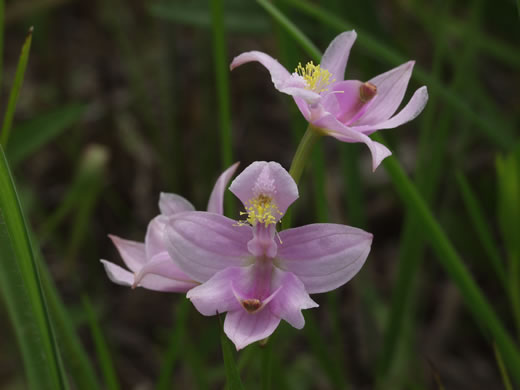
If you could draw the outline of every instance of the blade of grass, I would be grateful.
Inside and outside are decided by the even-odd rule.
[[[486,253],[497,276],[504,288],[508,289],[508,283],[505,268],[499,251],[494,242],[492,234],[488,227],[480,204],[468,181],[461,171],[456,171],[456,177],[458,186],[468,213],[471,219],[473,226]]]
[[[75,103],[71,103],[35,117],[15,127],[9,143],[9,147],[6,152],[10,164],[14,167],[28,157],[34,152],[56,137],[65,130],[69,128],[79,120],[85,111],[86,105]]]
[[[317,61],[321,58],[321,53],[311,40],[301,33],[299,29],[275,6],[270,2],[266,0],[257,0],[257,3],[265,9],[278,23],[284,27],[291,36],[299,35],[299,42],[303,49],[312,57]]]
[[[230,341],[225,334],[223,330],[222,321],[219,314],[220,334],[222,351],[226,373],[227,383],[227,390],[243,390],[245,389],[240,378],[239,374],[233,353],[233,348]]]
[[[0,284],[8,310],[23,356],[29,388],[50,390],[57,389],[67,389],[66,377],[62,367],[57,346],[40,280],[38,269],[24,216],[6,158],[2,147],[0,146],[0,265]]]
[[[22,47],[20,56],[16,71],[13,85],[10,93],[7,107],[3,122],[0,138],[0,143],[5,150],[6,148],[11,130],[14,114],[15,113],[19,95],[23,82],[29,56],[32,39],[33,27],[31,27],[28,32],[27,36]]]
[[[499,369],[504,386],[505,390],[513,390],[513,387],[503,360],[499,351],[494,342],[493,344],[493,348],[495,356],[496,361]]]
[[[181,345],[182,341],[185,337],[187,320],[190,307],[190,303],[188,299],[183,299],[177,306],[175,318],[175,324],[172,329],[170,340],[166,353],[162,361],[162,365],[156,390],[172,390],[172,381],[175,364],[181,355]]]
[[[505,329],[489,303],[470,274],[460,257],[442,229],[433,216],[425,201],[407,176],[398,162],[394,157],[389,157],[383,163],[392,180],[392,181],[406,208],[415,213],[422,222],[422,226],[426,236],[436,254],[441,265],[457,286],[465,301],[466,305],[475,318],[476,322],[484,326],[490,333],[492,338],[496,340],[497,345],[507,364],[514,374],[516,382],[520,383],[520,372],[514,368],[520,366],[520,353],[517,346],[509,334]],[[384,142],[381,136],[377,134],[372,137],[379,142]]]
[[[76,388],[80,390],[89,390],[101,388],[97,380],[97,375],[81,342],[78,336],[74,325],[54,283],[48,269],[42,259],[40,251],[38,249],[36,252],[39,261],[42,283],[45,294],[56,331],[58,344],[63,357],[64,363]]]
[[[271,389],[272,379],[272,366],[273,362],[272,355],[272,346],[273,340],[271,339],[262,347],[261,356],[262,354],[262,385],[261,390],[267,390]],[[271,338],[273,337],[275,335],[272,335]]]
[[[422,83],[426,84],[431,92],[437,92],[446,104],[450,105],[457,114],[462,116],[475,125],[487,137],[498,146],[506,150],[510,148],[514,141],[513,132],[510,124],[506,121],[501,121],[498,125],[495,120],[492,121],[484,118],[467,104],[457,93],[450,88],[445,87],[439,79],[433,77],[418,64],[415,67],[412,77]],[[310,16],[337,30],[338,32],[352,29],[356,29],[358,36],[357,40],[360,48],[364,49],[379,60],[383,60],[390,64],[395,66],[403,63],[407,61],[405,57],[383,44],[359,27],[347,22],[325,10],[305,0],[283,0],[285,3],[290,4]],[[317,53],[313,50],[307,50],[308,54],[317,61],[320,57],[319,52]],[[307,43],[302,41],[302,48]],[[503,131],[496,131],[497,127]],[[285,22],[280,19],[280,23]],[[257,0],[263,2],[266,0]],[[308,41],[307,37],[304,41]],[[287,28],[289,32],[289,26]]]
[[[3,67],[4,39],[5,17],[4,19],[5,13],[5,5],[4,0],[0,0],[0,85],[2,85],[3,77]]]
[[[106,388],[110,390],[119,390],[120,386],[109,349],[109,348],[104,337],[95,311],[87,295],[83,295],[82,298],[83,305],[89,324],[90,329],[100,366],[105,380]]]
[[[520,353],[512,338],[506,330],[467,269],[463,262],[441,227],[435,219],[425,201],[417,189],[407,176],[395,157],[390,156],[382,162],[406,208],[417,216],[422,223],[422,227],[428,240],[434,250],[441,265],[458,287],[469,309],[476,321],[485,327],[496,341],[503,357],[511,369],[520,366]],[[305,49],[304,41],[309,40],[297,29],[286,30],[292,31],[294,39]],[[371,137],[376,141],[385,144],[383,137],[377,133]],[[520,383],[520,370],[514,370],[515,379]],[[320,56],[316,56],[314,60],[319,61]],[[308,52],[310,56],[314,54]],[[261,2],[264,0],[256,0]]]
[[[220,133],[220,142],[221,164],[223,169],[227,169],[233,163],[232,150],[232,141],[230,111],[229,84],[229,74],[225,34],[223,11],[223,0],[211,0],[212,40],[213,54],[218,106],[218,113]],[[225,201],[225,207],[227,215],[232,215],[233,209],[233,199],[226,192]]]

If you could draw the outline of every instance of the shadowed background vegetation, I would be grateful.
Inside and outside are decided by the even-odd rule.
[[[419,0],[350,2],[338,0],[179,1],[169,0],[140,1],[6,0],[3,9],[2,100],[3,125],[0,140],[12,173],[29,230],[26,235],[0,231],[0,281],[3,298],[0,302],[0,385],[1,389],[46,388],[99,389],[223,389],[228,373],[223,362],[217,317],[202,317],[183,296],[117,286],[108,280],[99,258],[123,264],[107,233],[142,242],[149,220],[158,214],[159,192],[177,192],[203,211],[217,176],[234,161],[241,161],[241,170],[255,160],[278,160],[287,170],[306,124],[291,99],[276,92],[265,69],[255,63],[228,72],[230,60],[243,51],[265,50],[289,69],[318,58],[335,34],[355,28],[359,37],[351,52],[346,79],[367,80],[412,58],[417,62],[405,100],[422,84],[428,87],[430,99],[423,113],[408,125],[381,133],[395,156],[372,174],[370,154],[365,145],[340,143],[330,138],[321,139],[300,183],[300,198],[292,209],[293,225],[331,221],[360,227],[375,234],[372,251],[360,275],[336,292],[313,296],[321,308],[305,312],[306,326],[299,332],[283,322],[264,349],[255,343],[234,355],[245,389],[514,389],[510,381],[520,385],[519,347],[520,331],[520,60],[518,3],[506,0],[423,1]],[[9,211],[16,202],[4,162],[0,176],[0,227],[24,219]],[[54,367],[31,342],[41,328],[47,356],[55,356]],[[226,200],[227,215],[237,219],[239,205],[230,195]],[[12,261],[31,260],[14,270]],[[28,64],[22,82],[24,60]]]

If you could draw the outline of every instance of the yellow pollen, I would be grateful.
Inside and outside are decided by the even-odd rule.
[[[277,214],[281,216],[282,214],[276,205],[273,201],[271,197],[261,194],[255,198],[251,199],[245,207],[246,211],[239,214],[243,215],[247,215],[247,219],[243,221],[239,221],[239,224],[247,224],[254,226],[258,223],[263,223],[266,227],[271,224],[276,224],[277,220],[275,215]]]
[[[320,93],[328,90],[327,86],[331,83],[336,81],[335,79],[331,80],[330,79],[332,75],[328,70],[322,69],[320,65],[314,65],[312,61],[310,61],[303,67],[300,62],[295,70],[295,73],[301,76],[305,80],[307,84],[306,88],[315,92]]]

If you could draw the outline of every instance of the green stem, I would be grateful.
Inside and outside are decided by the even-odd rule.
[[[310,123],[298,146],[292,161],[289,172],[293,179],[298,184],[304,169],[306,162],[309,161],[311,152],[314,145],[322,135],[319,129],[315,128]],[[282,220],[282,229],[286,229],[290,227],[291,223],[291,214],[289,209]]]
[[[272,339],[270,343],[268,339],[268,341],[262,348],[262,390],[267,390],[271,389],[272,377],[272,351],[271,349]]]

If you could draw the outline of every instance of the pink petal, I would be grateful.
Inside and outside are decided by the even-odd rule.
[[[354,143],[362,142],[368,146],[372,155],[372,166],[373,172],[377,168],[384,159],[392,154],[386,146],[374,141],[364,134],[354,129],[343,124],[331,114],[327,114],[311,124],[326,131],[327,134],[343,142]]]
[[[298,108],[306,120],[309,121],[311,120],[311,112],[308,103],[303,99],[299,97],[294,97],[294,100]]]
[[[145,264],[141,270],[137,273],[133,284],[152,290],[168,292],[186,292],[192,288],[198,286],[199,284],[188,277],[173,261],[170,257],[167,252],[161,252],[153,257],[150,261]]]
[[[260,63],[269,71],[274,85],[277,90],[295,97],[301,98],[310,103],[316,103],[321,99],[320,94],[306,89],[306,82],[301,78],[293,76],[291,73],[276,60],[263,52],[255,51],[250,52],[245,52],[234,58],[230,66],[231,70],[245,63],[256,61]]]
[[[224,200],[224,193],[229,182],[231,178],[234,174],[237,168],[240,163],[238,162],[230,167],[221,174],[217,180],[210,196],[207,208],[207,211],[223,215],[224,213],[224,208],[223,204]]]
[[[416,91],[408,103],[398,114],[387,120],[374,125],[358,126],[352,126],[356,131],[360,131],[368,135],[379,129],[389,129],[397,127],[416,118],[422,111],[427,103],[428,97],[427,87],[423,86]]]
[[[119,237],[113,235],[109,235],[109,237],[115,245],[127,267],[133,272],[137,272],[147,260],[145,249],[145,245],[139,242],[128,240],[123,239]]]
[[[347,31],[340,34],[334,38],[327,48],[321,60],[321,67],[329,71],[333,75],[332,79],[339,81],[344,80],[344,77],[346,66],[351,48],[357,37],[357,33],[353,30],[351,31]]]
[[[399,106],[405,94],[407,86],[413,70],[414,61],[409,61],[389,71],[379,75],[368,81],[377,87],[377,94],[372,103],[369,110],[360,118],[356,125],[373,125],[386,120],[394,114]]]
[[[161,214],[168,216],[178,213],[188,211],[194,211],[195,209],[193,205],[187,200],[183,197],[179,195],[170,193],[164,193],[160,193],[159,206]]]
[[[243,265],[250,256],[247,247],[247,243],[252,237],[251,227],[247,226],[237,226],[235,221],[217,214],[196,211],[178,214],[170,218],[166,226],[165,235],[167,250],[171,257],[190,278],[199,282],[204,282],[211,278],[215,273],[228,267]]]
[[[295,182],[286,170],[279,164],[275,162],[271,162],[257,161],[248,166],[240,175],[235,178],[230,187],[230,191],[238,197],[242,202],[245,205],[252,199],[262,194],[272,197],[282,215],[287,209],[298,197],[298,190]]]
[[[372,234],[359,229],[343,225],[331,224],[314,224],[286,230],[279,233],[282,243],[279,247],[278,258],[280,262],[280,267],[295,274],[304,284],[308,294],[330,291],[348,282],[360,269],[364,263],[369,253],[372,241]]]
[[[146,234],[145,239],[145,245],[146,259],[150,259],[159,253],[164,252],[165,250],[164,237],[164,233],[165,225],[168,219],[168,217],[164,215],[158,215],[152,219],[148,225]]]
[[[312,300],[305,289],[303,282],[290,272],[285,272],[275,267],[273,279],[273,288],[279,286],[280,290],[269,305],[269,308],[273,314],[283,319],[289,323],[294,327],[298,329],[304,328],[305,320],[300,310],[313,308],[320,306]]]
[[[270,56],[262,52],[256,51],[252,51],[248,52],[245,52],[234,58],[230,66],[230,71],[241,65],[245,63],[252,62],[256,61],[263,65],[269,72],[271,76],[272,81],[277,89],[281,88],[290,80],[292,76],[286,68],[282,66],[279,62]]]
[[[246,267],[230,267],[218,272],[208,280],[202,284],[188,291],[187,296],[202,315],[209,316],[234,310],[241,310],[242,307],[236,297],[233,290],[233,284],[238,283],[241,279],[245,278],[249,279],[248,275],[253,265]]]
[[[235,345],[238,351],[239,350],[254,342],[267,338],[272,334],[280,322],[280,318],[272,314],[267,306],[265,309],[254,313],[248,313],[245,309],[241,308],[237,310],[228,312],[224,322],[224,331],[228,337]]]
[[[100,260],[103,265],[108,276],[111,281],[117,284],[125,286],[131,286],[134,281],[134,274],[113,263],[109,262],[105,260]]]

